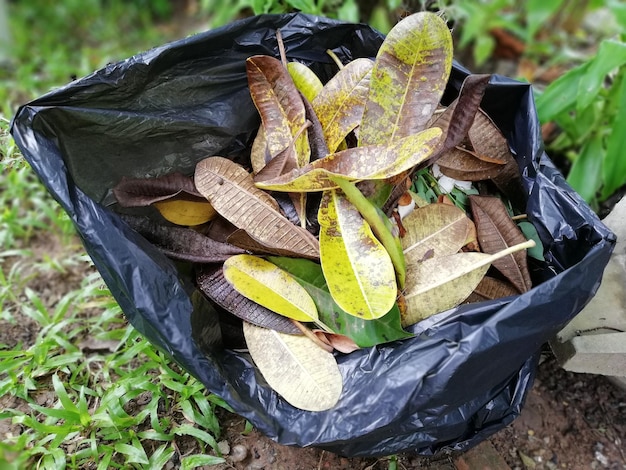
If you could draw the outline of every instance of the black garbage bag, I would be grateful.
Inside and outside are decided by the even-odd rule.
[[[289,58],[309,65],[326,80],[337,70],[325,50],[331,49],[345,62],[358,57],[374,57],[384,37],[368,27],[299,14],[258,16],[166,45],[109,66],[20,107],[10,130],[27,161],[73,221],[89,255],[133,326],[260,430],[281,444],[318,447],[346,456],[378,456],[401,452],[429,455],[451,450],[464,450],[487,438],[517,417],[532,383],[540,348],[583,308],[596,291],[616,239],[565,181],[543,151],[530,85],[494,76],[482,104],[506,136],[522,170],[528,218],[537,228],[545,249],[545,261],[531,266],[535,288],[523,295],[455,308],[413,325],[414,338],[337,356],[345,387],[337,407],[325,412],[307,412],[292,407],[273,391],[254,368],[248,354],[215,346],[214,337],[219,335],[212,307],[204,303],[185,273],[127,225],[111,207],[111,188],[123,177],[159,176],[176,170],[191,175],[198,160],[214,154],[245,161],[260,121],[248,93],[244,59],[254,54],[278,55],[275,31],[280,28]],[[468,72],[455,64],[446,97],[452,97]]]

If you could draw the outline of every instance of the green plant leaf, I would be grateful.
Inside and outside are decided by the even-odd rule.
[[[305,125],[306,119],[304,106],[300,95],[291,77],[280,61],[272,57],[263,55],[251,56],[246,61],[246,68],[251,97],[261,117],[269,154],[271,158],[288,147],[300,129]],[[307,134],[302,132],[295,144],[298,165],[302,166],[309,161],[310,155]]]
[[[386,37],[378,52],[370,80],[370,90],[359,132],[359,146],[389,143],[423,130],[437,108],[446,86],[452,66],[452,36],[444,20],[434,13],[421,12],[409,16],[397,23]]]
[[[329,152],[335,152],[348,133],[358,126],[361,121],[369,89],[370,76],[374,63],[371,59],[359,58],[349,63],[342,69],[326,84],[318,95],[311,103],[321,123]]]
[[[576,98],[576,109],[578,113],[587,108],[594,101],[598,98],[598,94],[605,84],[606,76],[612,71],[626,64],[626,43],[608,39],[601,42],[597,52],[589,62],[586,72],[581,78],[579,83]]]
[[[626,160],[624,157],[624,149],[626,149],[626,66],[620,72],[619,88],[616,90],[614,98],[619,105],[616,105],[617,113],[613,119],[611,131],[607,141],[606,153],[603,164],[603,170],[604,184],[602,190],[601,198],[606,199],[616,191],[626,181]]]
[[[307,291],[316,304],[319,317],[323,323],[336,332],[348,336],[360,347],[369,347],[384,343],[413,337],[412,334],[403,330],[400,324],[400,313],[396,304],[387,314],[377,319],[366,320],[347,313],[339,307],[330,294],[321,266],[317,263],[309,260],[283,257],[269,257],[270,261],[291,274]]]
[[[373,234],[370,227],[355,208],[339,191],[331,190],[324,193],[318,215],[320,226],[320,255],[321,265],[331,294],[338,305],[348,313],[366,319],[380,318],[388,312],[394,305],[397,293],[397,287],[393,263],[384,247]]]
[[[567,177],[568,182],[588,203],[592,203],[596,199],[598,191],[602,184],[602,170],[604,150],[604,145],[602,135],[598,132],[594,132],[584,144],[579,154],[573,163]]]
[[[238,292],[245,297],[277,313],[292,319],[303,322],[314,322],[318,320],[318,314],[315,304],[304,288],[289,274],[268,261],[252,255],[235,255],[224,262],[223,271],[224,277],[234,288]]]
[[[276,178],[256,183],[257,187],[268,190],[295,192],[309,192],[337,188],[337,184],[332,181],[332,177],[340,177],[351,181],[368,179],[381,180],[401,173],[415,166],[430,156],[435,150],[441,138],[442,132],[440,128],[430,128],[416,134],[400,139],[388,145],[374,145],[347,149],[333,154]]]
[[[570,70],[548,85],[544,91],[537,96],[536,101],[536,107],[539,118],[542,123],[546,123],[553,120],[562,113],[574,110],[576,106],[577,96],[580,82],[583,76],[587,74],[590,63],[585,63]]]

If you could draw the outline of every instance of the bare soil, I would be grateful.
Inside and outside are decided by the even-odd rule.
[[[615,385],[608,377],[567,372],[560,367],[546,345],[534,385],[530,391],[521,415],[511,424],[491,437],[485,444],[502,459],[500,464],[492,469],[547,469],[570,469],[574,470],[599,469],[626,469],[626,391]],[[245,420],[224,410],[218,410],[222,434],[218,437],[220,447],[228,463],[210,468],[217,470],[283,469],[287,470],[342,469],[380,470],[394,467],[390,458],[370,459],[346,458],[315,448],[294,448],[277,444],[254,430],[246,431]],[[48,307],[53,308],[63,295],[80,285],[80,281],[93,269],[81,263],[64,271],[34,272],[27,283],[41,298]],[[397,455],[397,469],[477,470],[485,467],[469,466],[456,453],[432,458],[407,455]],[[16,322],[0,321],[0,344],[5,348],[10,349],[21,343],[26,346],[36,340],[38,324],[25,318],[16,318]],[[32,240],[30,247],[35,258],[46,253],[52,257],[64,256],[64,251],[69,249],[50,237]],[[180,457],[198,451],[193,440],[187,439],[176,443],[180,454],[167,466],[172,469],[178,468]],[[0,408],[29,408],[8,396],[0,397]],[[19,428],[4,420],[0,420],[0,438],[5,438],[6,434],[19,432]],[[37,392],[36,401],[44,406],[51,405],[55,400],[49,393]],[[5,258],[1,263],[6,274],[17,260]],[[151,444],[145,441],[146,451],[150,451]]]

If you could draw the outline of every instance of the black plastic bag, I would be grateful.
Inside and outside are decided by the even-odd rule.
[[[326,80],[337,70],[325,50],[331,49],[345,62],[358,57],[374,57],[384,37],[368,27],[299,14],[249,18],[221,28],[166,45],[109,66],[19,108],[10,130],[28,162],[72,219],[91,258],[132,325],[150,341],[171,356],[264,433],[281,444],[318,447],[346,456],[376,456],[402,452],[430,455],[449,450],[465,450],[498,431],[518,416],[532,382],[540,349],[590,300],[597,288],[616,239],[569,186],[544,154],[530,86],[495,75],[482,105],[506,135],[522,170],[529,219],[536,227],[544,244],[546,262],[532,264],[535,287],[525,295],[455,308],[412,326],[415,338],[337,356],[345,384],[341,400],[331,411],[312,413],[293,408],[266,385],[245,353],[213,347],[214,313],[179,269],[124,223],[110,207],[110,189],[123,177],[158,176],[175,170],[192,175],[196,162],[209,155],[220,155],[243,161],[260,122],[247,90],[244,59],[255,54],[277,55],[276,28],[280,28],[289,59],[304,62]],[[445,99],[451,99],[468,72],[455,64]]]

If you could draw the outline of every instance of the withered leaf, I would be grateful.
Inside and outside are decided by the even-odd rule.
[[[377,54],[370,81],[370,90],[359,132],[359,146],[388,143],[423,130],[440,102],[448,80],[452,63],[452,36],[444,20],[436,15],[424,12],[420,12],[409,16],[397,23],[387,35]]]
[[[441,137],[441,130],[437,128],[430,128],[387,145],[376,145],[352,148],[332,154],[323,159],[315,161],[303,167],[274,179],[256,183],[259,188],[281,191],[318,191],[337,187],[331,177],[337,176],[352,180],[375,179],[385,179],[413,167],[430,156],[435,149]]]
[[[268,328],[288,334],[301,335],[301,331],[297,328],[291,320],[268,309],[250,300],[238,293],[224,277],[221,265],[203,265],[198,271],[196,278],[196,284],[201,291],[216,304],[237,317],[258,326]]]
[[[287,335],[244,322],[244,333],[251,357],[269,386],[294,407],[309,411],[322,411],[332,408],[339,400],[343,386],[343,379],[333,354],[319,347],[305,336]]]
[[[251,176],[241,167],[227,159],[220,157],[210,157],[199,162],[196,168],[195,179],[196,187],[211,203],[217,212],[238,228],[244,229],[256,239],[265,245],[292,251],[306,257],[315,258],[319,256],[319,245],[317,239],[307,231],[293,224],[282,215],[276,208],[275,201],[265,192],[255,187]]]
[[[361,348],[351,339],[347,336],[340,334],[334,333],[330,333],[322,330],[316,329],[312,331],[319,339],[341,353],[348,354]]]
[[[457,306],[471,294],[484,276],[492,263],[517,251],[524,250],[534,245],[534,241],[530,240],[518,245],[515,245],[495,254],[491,254],[471,252],[462,252],[447,256],[431,258],[418,263],[409,264],[407,268],[407,283],[404,296],[408,309],[402,319],[402,326],[411,325],[429,316]]]
[[[472,147],[477,156],[483,160],[499,162],[503,162],[503,167],[499,174],[491,179],[496,186],[504,195],[510,199],[515,206],[521,209],[525,208],[525,203],[524,192],[519,167],[509,148],[507,140],[491,119],[481,109],[475,116],[474,122],[468,133],[468,137]]]
[[[365,58],[358,58],[349,63],[334,76],[323,88],[311,103],[320,121],[328,148],[330,152],[335,152],[346,136],[360,124],[369,91],[369,81],[374,62]]]
[[[456,180],[469,181],[479,181],[493,179],[504,169],[504,165],[500,163],[490,161],[486,161],[477,157],[474,153],[463,148],[455,147],[442,155],[437,161],[441,171],[445,175]]]
[[[464,246],[472,228],[472,222],[462,210],[453,205],[435,203],[416,209],[404,218],[403,225],[407,232],[401,240],[408,265],[412,260],[416,261],[423,259],[427,252],[432,251],[432,256],[438,257],[456,253]]]
[[[489,276],[485,276],[478,285],[471,295],[466,299],[466,303],[471,303],[489,300],[493,300],[504,297],[518,295],[519,293],[512,284]]]
[[[510,217],[505,206],[499,198],[495,197],[470,195],[469,200],[472,213],[476,227],[479,244],[484,253],[496,253],[508,247],[524,242],[526,239],[517,225]],[[532,285],[528,269],[526,252],[517,252],[493,262],[494,267],[504,275],[515,287],[522,294],[531,289]]]
[[[272,157],[288,147],[299,129],[305,125],[306,118],[301,96],[288,72],[279,60],[269,56],[257,55],[246,59],[246,69],[251,97],[261,117],[269,154]],[[296,139],[295,148],[299,167],[309,162],[310,155],[307,134],[303,133]]]
[[[190,228],[161,225],[147,217],[139,216],[121,215],[122,219],[141,235],[154,245],[167,256],[173,259],[201,263],[217,263],[222,262],[233,255],[243,253],[242,249],[229,244],[216,241]]]
[[[204,200],[203,196],[196,190],[192,177],[184,175],[178,172],[174,172],[159,177],[149,178],[131,178],[123,177],[112,190],[114,196],[119,204],[124,207],[146,207],[156,202],[171,199],[177,196],[181,196],[185,195],[189,200],[196,200],[200,201]]]
[[[460,144],[467,136],[476,115],[490,79],[492,75],[484,75],[472,74],[466,77],[459,92],[459,96],[438,116],[433,121],[431,125],[442,129],[445,135],[445,139],[442,144],[439,152],[444,153]]]

